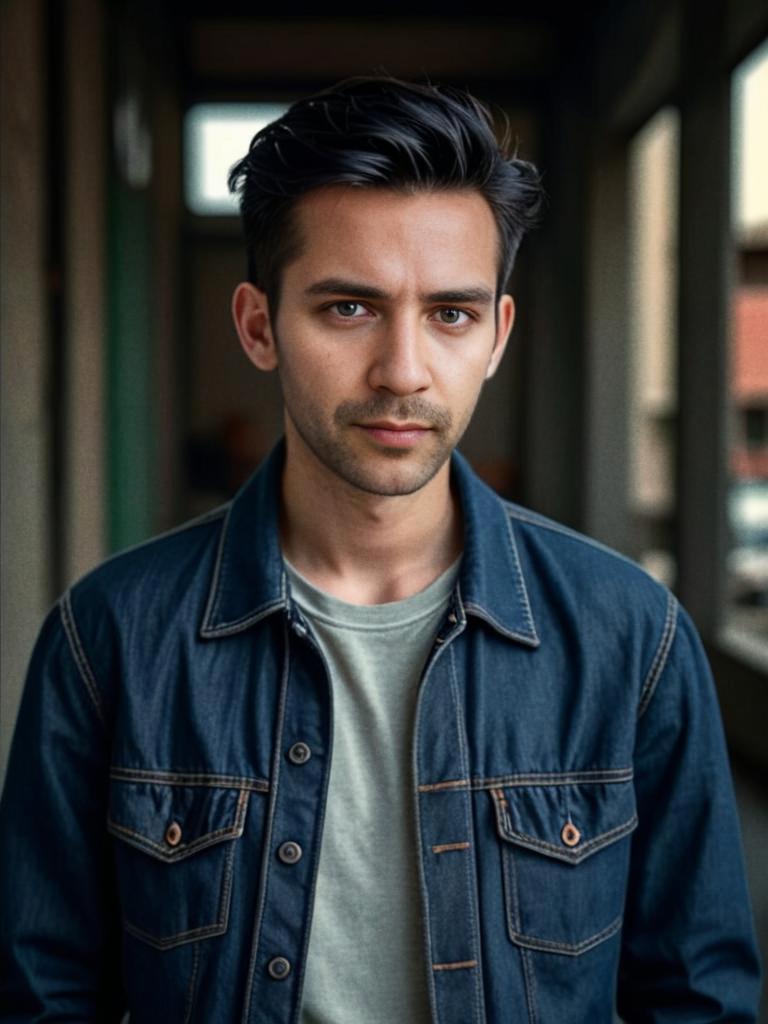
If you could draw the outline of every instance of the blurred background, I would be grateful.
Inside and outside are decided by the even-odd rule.
[[[4,766],[27,659],[42,617],[58,593],[105,556],[228,499],[281,432],[278,382],[253,370],[241,354],[229,317],[230,292],[246,271],[237,210],[225,191],[226,170],[246,149],[252,134],[293,100],[346,76],[377,71],[467,87],[510,123],[520,155],[540,165],[549,199],[542,226],[524,245],[511,285],[519,311],[510,352],[485,394],[462,447],[479,472],[503,494],[580,529],[633,557],[675,590],[699,626],[714,667],[734,768],[758,928],[768,951],[768,791],[768,548],[768,7],[760,0],[616,0],[566,7],[546,0],[484,15],[477,4],[367,6],[367,14],[322,15],[288,0],[277,9],[230,1],[3,0],[1,45],[0,266],[2,353],[2,605],[0,777]]]

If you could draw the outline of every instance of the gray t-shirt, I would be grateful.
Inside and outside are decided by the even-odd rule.
[[[425,590],[405,600],[374,606],[351,605],[316,589],[287,564],[292,593],[307,618],[329,664],[333,696],[333,750],[325,820],[303,994],[301,1024],[423,1024],[430,1020],[418,873],[411,752],[415,705],[420,678],[459,571],[457,562]]]

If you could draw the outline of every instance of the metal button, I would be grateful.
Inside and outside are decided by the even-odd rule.
[[[290,865],[296,864],[301,858],[303,854],[301,846],[297,843],[293,841],[286,841],[280,845],[277,852],[279,859],[284,863]]]
[[[581,834],[579,830],[572,822],[568,821],[563,827],[561,833],[561,838],[564,844],[570,847],[577,846],[581,839]]]
[[[448,617],[448,621],[453,624],[457,624],[457,617],[455,613],[450,613]]]
[[[180,825],[176,822],[172,822],[168,827],[165,834],[165,840],[167,844],[172,847],[176,847],[180,843],[182,836],[182,831]]]
[[[269,961],[268,968],[268,972],[271,977],[276,980],[284,980],[290,973],[291,969],[291,965],[288,959],[282,956],[276,956]]]
[[[288,758],[293,764],[302,765],[306,763],[312,756],[311,748],[305,742],[296,742],[288,749]]]
[[[439,636],[438,635],[435,639],[435,643],[437,644],[441,644],[444,642],[444,638]]]
[[[300,622],[294,622],[293,626],[293,630],[296,635],[302,638],[307,635],[307,628]]]

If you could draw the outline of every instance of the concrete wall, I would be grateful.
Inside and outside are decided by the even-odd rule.
[[[0,445],[3,480],[0,496],[2,582],[0,592],[0,684],[0,775],[4,770],[24,673],[35,634],[52,596],[51,549],[48,525],[51,506],[50,479],[50,422],[46,262],[47,255],[46,208],[45,28],[40,0],[7,0],[0,8],[0,77],[0,246],[3,256],[0,266],[0,409],[2,431]]]

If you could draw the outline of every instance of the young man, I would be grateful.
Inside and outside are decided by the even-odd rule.
[[[234,319],[245,353],[260,371],[278,369],[285,397],[285,439],[229,506],[107,563],[67,592],[48,618],[33,658],[3,802],[4,1020],[117,1020],[228,1023],[571,1022],[702,1022],[755,1020],[757,969],[727,763],[711,679],[694,629],[671,595],[632,564],[562,527],[498,499],[454,452],[484,383],[497,368],[514,318],[505,286],[517,246],[540,201],[533,168],[500,152],[484,108],[464,94],[378,79],[353,81],[298,104],[258,136],[230,177],[242,198],[251,276],[234,294]]]

